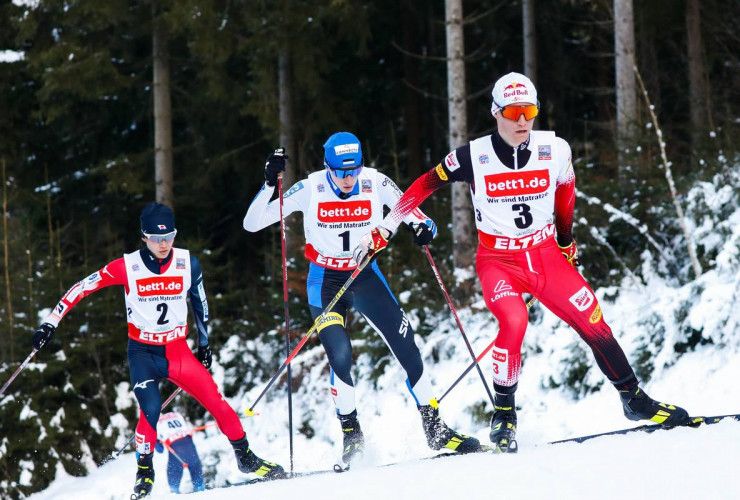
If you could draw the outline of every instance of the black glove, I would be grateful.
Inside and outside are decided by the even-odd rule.
[[[285,148],[277,148],[267,159],[265,166],[265,178],[267,185],[273,187],[277,185],[278,175],[286,169],[286,161],[289,157],[285,153]]]
[[[424,223],[412,224],[409,226],[412,230],[414,243],[418,246],[424,246],[429,244],[434,238],[437,232],[436,224],[431,219],[427,219]]]
[[[209,345],[207,345],[198,347],[198,359],[203,365],[206,369],[210,369],[212,362],[212,352]]]
[[[43,347],[50,341],[53,336],[55,332],[56,327],[48,323],[44,323],[40,325],[40,326],[32,336],[32,343],[35,349],[39,350]]]

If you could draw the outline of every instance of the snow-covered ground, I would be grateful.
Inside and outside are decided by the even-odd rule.
[[[374,411],[366,413],[363,422],[369,450],[364,465],[344,474],[329,474],[196,493],[194,498],[235,499],[245,497],[265,499],[306,498],[338,499],[417,498],[483,498],[515,496],[519,498],[712,498],[740,498],[740,480],[736,472],[740,457],[740,422],[728,421],[698,429],[684,429],[599,438],[582,444],[546,445],[548,441],[579,435],[634,426],[621,415],[618,398],[610,386],[577,402],[558,392],[532,387],[525,373],[520,393],[536,392],[525,399],[539,402],[519,412],[519,454],[502,456],[481,455],[435,460],[413,461],[434,454],[425,445],[417,413],[401,392],[367,390],[360,399],[372,398]],[[646,386],[648,394],[683,405],[693,414],[722,414],[740,412],[737,383],[740,378],[740,354],[705,350],[684,355],[675,366],[665,372],[660,382]],[[132,452],[82,478],[73,478],[60,471],[50,489],[30,497],[35,500],[129,499],[136,467]],[[325,426],[312,440],[297,433],[294,454],[295,471],[330,469],[340,451],[328,441],[340,439],[337,423],[331,414],[330,401],[326,401]],[[274,435],[268,443],[262,436],[272,436],[273,426],[285,429],[285,412],[281,401],[270,401],[256,420],[244,422],[256,452],[288,466],[287,437]],[[215,482],[237,482],[247,477],[237,471],[225,439],[210,429],[208,436],[196,434],[196,443],[206,463],[217,453],[221,457]],[[455,402],[482,391],[478,377],[471,373],[464,389],[453,391],[447,404],[443,403],[443,414],[449,423],[487,442],[487,426],[473,425],[462,411],[454,411]],[[178,498],[167,487],[164,455],[155,454],[155,469],[158,473],[152,498]],[[189,491],[190,485],[187,472],[183,480],[183,491]],[[374,466],[397,461],[404,461],[391,467]]]
[[[523,348],[524,357],[517,394],[519,454],[502,456],[482,455],[418,461],[433,454],[426,445],[418,413],[404,385],[405,375],[397,362],[390,361],[374,383],[371,374],[379,367],[365,354],[359,356],[354,371],[358,412],[366,440],[365,464],[345,474],[328,474],[203,492],[193,498],[313,499],[504,498],[736,499],[740,497],[740,422],[728,421],[698,429],[684,429],[606,437],[580,444],[546,445],[550,441],[635,426],[623,417],[619,397],[595,365],[591,352],[573,331],[547,311],[529,326]],[[639,279],[630,275],[612,288],[596,290],[606,319],[641,378],[644,390],[655,399],[685,407],[693,415],[740,414],[740,312],[740,213],[735,182],[718,182],[692,190],[689,214],[703,203],[710,208],[695,227],[706,252],[716,255],[701,277],[682,286],[655,269],[663,267],[646,250]],[[341,432],[328,391],[326,358],[320,346],[309,345],[293,360],[293,375],[302,381],[294,396],[294,465],[297,472],[331,469],[340,454]],[[129,499],[136,468],[132,452],[82,478],[72,478],[59,469],[50,488],[31,497],[36,500]],[[439,396],[470,363],[470,356],[448,311],[436,312],[434,332],[417,342]],[[282,381],[257,405],[258,416],[243,420],[253,450],[259,455],[289,467],[287,408]],[[488,442],[488,423],[474,414],[490,415],[492,406],[474,370],[441,403],[441,416],[450,426]],[[243,481],[226,438],[211,428],[194,437],[211,485],[221,485]],[[496,323],[480,301],[458,312],[476,353],[480,352],[495,338]],[[234,356],[247,357],[270,350],[267,344],[234,336],[223,346],[214,346],[218,362]],[[167,487],[164,455],[155,454],[156,479],[153,498],[176,498]],[[240,412],[250,406],[265,385],[261,383],[228,401]],[[226,372],[217,361],[212,368],[216,381],[242,380],[251,374]],[[114,420],[121,447],[127,440],[126,430],[135,427],[119,413]],[[118,409],[134,404],[126,383],[121,382]],[[481,363],[488,384],[492,378],[490,356]],[[577,384],[566,384],[568,374],[582,374]],[[91,462],[89,450],[81,450],[84,462]],[[191,488],[186,473],[182,490]],[[409,315],[414,327],[418,321],[412,310]],[[399,461],[392,467],[375,466]]]

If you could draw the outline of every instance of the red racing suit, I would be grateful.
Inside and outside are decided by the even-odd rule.
[[[569,145],[552,132],[533,131],[525,142],[514,148],[506,144],[498,133],[480,138],[449,153],[435,169],[429,171],[414,182],[380,225],[395,233],[403,217],[439,188],[455,181],[469,182],[479,239],[476,266],[486,304],[499,322],[499,332],[493,346],[494,385],[498,393],[512,393],[516,390],[521,362],[521,346],[528,322],[528,311],[521,295],[528,292],[574,329],[590,347],[601,370],[619,390],[629,390],[637,385],[637,380],[622,350],[604,319],[599,303],[589,285],[562,255],[555,241],[564,247],[572,243],[572,220],[575,197],[575,181]]]

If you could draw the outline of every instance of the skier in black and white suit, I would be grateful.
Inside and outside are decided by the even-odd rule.
[[[325,144],[324,170],[315,172],[291,187],[283,196],[284,216],[301,211],[306,241],[305,256],[310,261],[307,287],[309,306],[314,318],[318,317],[346,281],[358,264],[352,259],[352,252],[360,237],[383,219],[383,205],[392,208],[403,193],[391,179],[373,168],[365,167],[360,141],[349,132],[340,132],[331,136]],[[418,348],[414,342],[414,331],[375,261],[362,271],[319,327],[318,334],[329,359],[331,391],[344,436],[343,462],[349,464],[356,454],[363,452],[364,440],[357,417],[354,386],[351,374],[352,354],[351,342],[345,327],[346,310],[353,306],[382,337],[407,374],[407,385],[422,416],[422,421],[429,446],[434,449],[448,448],[461,453],[480,450],[478,439],[463,435],[451,429],[440,419],[438,406]],[[279,173],[285,169],[284,150],[279,149],[268,158],[265,169],[266,182],[249,207],[243,223],[245,230],[255,232],[281,220],[278,200],[270,202]],[[414,210],[404,221],[412,227],[416,244],[427,245],[436,234],[436,224],[419,210]]]

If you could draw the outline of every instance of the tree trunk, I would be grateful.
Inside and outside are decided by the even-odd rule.
[[[637,115],[636,84],[634,72],[635,60],[635,44],[632,0],[614,0],[615,69],[616,77],[617,143],[620,178],[624,180],[631,178],[630,170],[634,167]]]
[[[448,101],[449,148],[453,149],[467,143],[467,125],[463,31],[462,0],[446,0],[446,31],[447,53]],[[467,269],[472,267],[474,252],[474,240],[475,230],[472,217],[473,210],[468,187],[465,183],[454,183],[452,189],[453,261],[455,268]]]
[[[414,0],[407,0],[402,3],[404,38],[404,51],[403,58],[404,76],[409,85],[405,85],[404,104],[404,112],[406,133],[407,169],[406,174],[409,179],[415,179],[422,173],[421,126],[420,111],[421,107],[420,103],[421,99],[417,90],[421,86],[419,82],[419,59],[409,54],[415,54],[420,52],[418,48],[419,40],[418,18],[417,13],[421,9],[417,9]],[[401,183],[401,177],[396,177],[396,182]]]
[[[155,200],[174,209],[173,180],[172,122],[170,88],[169,51],[167,37],[163,22],[156,15],[155,4],[153,4],[154,23],[152,32],[153,50],[153,85],[155,144]]]
[[[699,0],[687,0],[686,9],[687,42],[688,60],[689,98],[689,106],[692,147],[692,155],[696,155],[700,148],[703,139],[708,129],[712,129],[711,123],[710,108],[708,100],[708,83],[705,77],[705,65],[701,32],[701,17]]]
[[[6,169],[6,163],[3,157],[2,164],[2,193],[3,197],[2,204],[2,211],[4,238],[3,242],[4,250],[5,282],[6,286],[7,311],[9,342],[9,356],[8,361],[12,363],[14,360],[14,320],[12,304],[10,273],[8,229],[7,194]]]
[[[536,35],[535,30],[535,0],[523,0],[522,7],[523,29],[524,57],[524,73],[537,87]]]

